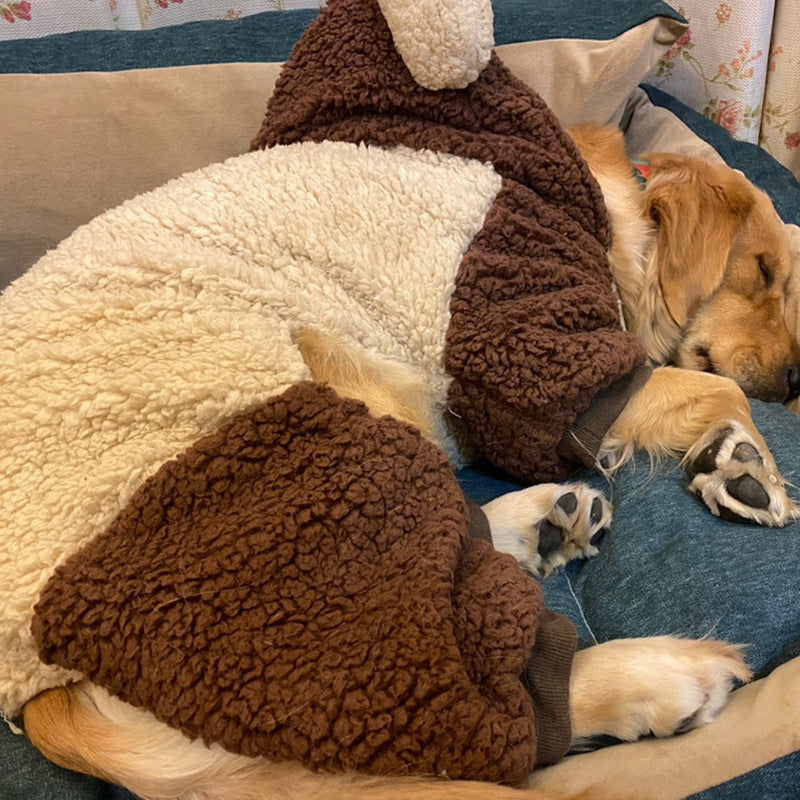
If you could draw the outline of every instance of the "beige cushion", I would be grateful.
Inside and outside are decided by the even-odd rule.
[[[0,75],[0,108],[4,109],[0,137],[3,168],[0,172],[0,288],[20,274],[79,225],[134,195],[154,188],[187,171],[248,151],[250,139],[256,134],[279,69],[278,63],[230,63],[110,72]],[[627,97],[659,57],[684,30],[681,22],[658,16],[609,40],[553,39],[498,46],[497,51],[513,72],[542,95],[565,124],[588,119],[604,122],[613,118]]]

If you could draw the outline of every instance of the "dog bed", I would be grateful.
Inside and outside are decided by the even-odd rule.
[[[647,467],[631,467],[612,487],[618,510],[614,533],[597,561],[569,569],[544,583],[548,601],[574,618],[584,641],[647,632],[679,632],[694,635],[710,632],[744,642],[758,636],[752,664],[770,678],[741,691],[734,708],[748,704],[759,713],[776,690],[791,687],[797,667],[790,659],[796,647],[793,596],[797,596],[791,576],[781,581],[781,590],[764,603],[764,584],[775,568],[776,555],[791,565],[791,530],[772,532],[715,521],[684,494],[680,475],[674,468],[658,479],[651,478]],[[252,384],[231,386],[215,382],[212,368],[207,377],[190,374],[186,382],[213,386],[217,395],[209,402],[197,402],[193,419],[169,420],[176,437],[165,445],[145,442],[152,464],[158,464],[193,438],[203,425],[215,430],[221,415],[235,413],[257,391],[272,392],[276,387],[253,386],[268,375],[252,369]],[[589,772],[596,781],[600,770],[618,771],[620,758],[631,766],[638,796],[680,796],[654,792],[679,790],[675,782],[653,780],[647,741],[616,755],[615,747],[576,757],[539,774],[538,781],[564,780],[564,770],[576,784]],[[749,760],[733,758],[733,770],[743,771],[789,753],[786,737],[775,737],[769,725],[781,726],[779,712],[760,713],[765,728],[753,728],[753,737],[771,746],[756,748],[735,726],[726,745],[731,753],[747,750]],[[757,418],[787,478],[792,481],[791,461],[797,450],[789,433],[796,424],[793,417],[775,408],[756,409]],[[123,502],[133,493],[149,469],[116,466],[125,456],[124,447],[109,453],[110,462],[97,462],[94,476]],[[256,321],[248,319],[237,331],[225,331],[223,338],[230,360],[241,358],[251,367],[267,357],[253,346],[264,339]],[[120,402],[119,388],[101,381],[102,391],[94,390],[83,398],[70,397],[65,420],[73,408],[103,424],[99,407]],[[480,500],[509,487],[474,470],[460,473],[463,486]],[[202,318],[202,326],[186,327],[187,352],[204,345],[197,331],[203,329],[208,341],[219,338],[219,320],[212,313]],[[706,750],[677,741],[669,744],[670,761],[660,760],[668,776],[676,763],[685,766],[687,748],[699,759]],[[695,787],[721,782],[737,772],[710,772],[705,765],[692,772]],[[113,512],[101,491],[91,498],[88,508],[100,520]],[[633,136],[642,117],[639,97],[627,107]],[[150,332],[144,339],[157,349],[159,310],[154,305]],[[656,536],[643,539],[642,532],[652,530],[653,506],[665,513]],[[304,378],[303,371],[289,360],[289,370],[281,377],[287,385]],[[58,274],[40,266],[37,280],[58,286]],[[787,450],[781,450],[769,431],[779,430]],[[718,530],[703,540],[704,549],[699,550],[696,540],[700,533]],[[663,579],[658,594],[651,591],[653,574]],[[48,332],[52,348],[58,348],[58,330]],[[608,597],[624,597],[624,615],[618,603],[608,603]],[[787,719],[798,719],[790,705],[782,710]],[[758,579],[748,582],[737,578],[742,571]],[[769,774],[787,770],[785,761]],[[676,601],[665,608],[664,595]],[[718,723],[713,732],[730,730]],[[175,369],[181,369],[181,359],[175,359]],[[75,498],[65,497],[58,501],[71,503]],[[620,583],[630,593],[620,595]],[[113,318],[102,321],[113,327]],[[73,442],[80,449],[80,435]],[[772,672],[780,662],[789,662]]]

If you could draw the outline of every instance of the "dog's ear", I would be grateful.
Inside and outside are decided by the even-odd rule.
[[[650,156],[651,178],[647,190],[646,202],[648,213],[658,227],[656,254],[659,282],[666,306],[676,325],[684,326],[695,309],[714,292],[723,279],[731,248],[754,203],[754,195],[746,180],[728,167],[710,164],[698,159],[677,156]]]

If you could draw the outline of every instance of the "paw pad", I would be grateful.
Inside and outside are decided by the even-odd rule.
[[[729,494],[735,499],[744,504],[759,509],[765,509],[769,506],[770,500],[768,493],[755,478],[746,474],[736,478],[725,481],[725,487]]]
[[[600,497],[595,497],[592,502],[590,514],[590,521],[593,526],[600,522],[603,514],[603,503]]]
[[[755,461],[763,465],[764,462],[762,457],[756,448],[751,444],[747,442],[742,442],[736,446],[732,454],[732,459],[744,463]]]
[[[689,462],[687,470],[691,478],[699,473],[706,474],[714,472],[717,467],[717,460],[722,446],[733,432],[733,428],[723,428],[717,432],[716,438],[709,444],[702,449],[698,456]]]
[[[755,442],[743,425],[737,422],[728,422],[713,431],[686,455],[686,473],[691,480],[690,490],[700,498],[714,514],[731,521],[755,523],[771,526],[782,526],[797,518],[800,511],[795,503],[786,494],[783,483],[768,451]]]
[[[556,501],[551,512],[538,523],[538,540],[537,551],[542,560],[536,572],[545,575],[575,558],[586,558],[597,554],[597,546],[607,531],[611,516],[611,508],[608,502],[600,493],[582,484],[573,486],[567,491],[562,493]]]
[[[593,547],[597,547],[608,532],[609,528],[605,527],[598,530],[590,539],[590,543]]]
[[[564,531],[547,519],[543,519],[539,525],[539,539],[537,547],[537,551],[542,559],[546,559],[554,553],[559,548],[562,543],[564,535]]]
[[[562,495],[558,500],[556,504],[558,506],[568,514],[573,514],[578,506],[578,500],[576,494],[571,491]]]
[[[482,507],[489,521],[493,543],[496,549],[514,556],[522,568],[532,574],[544,576],[574,559],[591,557],[598,554],[597,545],[606,533],[611,521],[612,509],[610,504],[600,492],[583,483],[563,484],[540,484],[501,496]]]

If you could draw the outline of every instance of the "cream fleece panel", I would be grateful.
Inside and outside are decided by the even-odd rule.
[[[107,527],[140,484],[163,463],[230,419],[310,376],[291,338],[300,325],[342,335],[382,355],[408,362],[427,372],[440,402],[445,403],[447,382],[441,368],[450,293],[460,260],[501,186],[492,167],[452,156],[400,149],[389,151],[341,143],[305,143],[244,155],[185,176],[108,212],[79,229],[0,296],[0,482],[0,710],[10,719],[33,694],[75,676],[40,664],[29,629],[33,604],[56,565]]]
[[[488,63],[494,42],[493,12],[490,0],[416,0],[412,3],[405,0],[379,0],[380,9],[388,24],[396,47],[416,82],[428,89],[463,88],[476,79]]]

